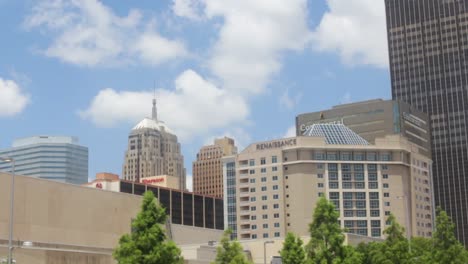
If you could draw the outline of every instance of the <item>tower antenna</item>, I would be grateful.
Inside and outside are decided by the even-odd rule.
[[[154,81],[154,94],[152,102],[153,107],[152,108],[152,119],[156,121],[157,121],[157,115],[156,98],[156,81]]]

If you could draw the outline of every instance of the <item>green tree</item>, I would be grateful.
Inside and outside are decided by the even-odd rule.
[[[462,263],[468,263],[468,254],[463,246],[456,238],[454,234],[455,225],[445,211],[444,212],[441,208],[437,208],[436,226],[435,231],[433,235],[433,243],[432,258],[435,263],[451,263],[455,264]]]
[[[283,244],[283,247],[280,253],[282,259],[282,263],[285,264],[304,264],[306,260],[305,252],[303,246],[303,242],[300,238],[295,236],[294,234],[289,232],[287,235]]]
[[[216,260],[211,264],[252,264],[247,259],[243,251],[242,247],[238,241],[231,241],[230,237],[233,231],[229,229],[225,231],[223,236],[217,249],[217,253]]]
[[[149,191],[144,194],[141,210],[138,214],[136,219],[132,223],[132,230],[131,234],[125,234],[120,238],[118,247],[114,250],[113,256],[119,264],[179,264],[184,262],[180,250],[173,241],[168,241],[163,226],[167,217],[164,208],[156,200],[153,193]]]
[[[306,248],[309,262],[319,264],[356,263],[360,263],[363,257],[361,253],[357,252],[351,247],[346,247],[343,245],[345,237],[338,221],[339,217],[339,213],[335,209],[334,204],[322,197],[317,203],[316,207],[313,214],[313,220],[309,227],[311,238]]]
[[[358,247],[358,251],[364,255],[362,263],[369,264],[397,264],[410,263],[409,247],[408,242],[404,235],[404,228],[398,224],[394,216],[392,214],[388,217],[387,222],[391,224],[383,231],[386,236],[385,242],[373,242],[366,244],[360,244]]]

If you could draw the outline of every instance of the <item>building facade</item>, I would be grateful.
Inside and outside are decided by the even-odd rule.
[[[237,238],[237,219],[236,186],[236,155],[226,156],[222,158],[223,176],[223,188],[224,196],[223,194],[224,206],[224,222],[226,226],[232,230],[231,239]]]
[[[193,191],[196,193],[218,197],[223,197],[223,169],[221,161],[222,157],[235,154],[237,153],[237,147],[235,146],[234,139],[223,137],[225,138],[215,139],[215,140],[213,145],[203,146],[198,153],[196,161],[193,162]]]
[[[316,203],[322,196],[332,201],[340,213],[340,225],[351,233],[382,239],[388,215],[393,212],[398,222],[407,227],[408,235],[428,237],[432,235],[433,218],[431,166],[431,159],[421,152],[419,147],[398,134],[375,139],[375,143],[371,144],[342,124],[332,124],[317,124],[310,127],[306,136],[254,143],[235,156],[236,176],[236,187],[237,233],[239,239],[250,239],[284,237],[288,231],[301,235],[308,235],[308,228]],[[233,223],[228,219],[227,226]]]
[[[314,124],[335,122],[344,124],[370,143],[374,143],[376,138],[383,137],[387,135],[398,134],[406,137],[409,141],[418,145],[423,153],[431,155],[431,141],[428,115],[403,102],[399,101],[376,99],[372,100],[334,106],[330,109],[314,112],[301,114],[296,117],[296,135],[300,136],[304,134],[310,126]]]
[[[80,143],[77,137],[58,136],[36,136],[32,137],[22,138],[14,141],[11,148],[0,150],[0,157],[12,157],[15,161],[15,172],[18,174],[74,184],[82,184],[88,182],[88,148],[78,144]],[[0,171],[5,172],[10,172],[13,164],[0,161]]]
[[[434,165],[435,202],[437,206],[441,206],[452,218],[456,225],[456,235],[459,240],[468,246],[468,180],[466,176],[468,172],[468,72],[468,0],[385,0],[386,10],[388,41],[392,92],[393,99],[405,101],[420,110],[429,114],[432,131],[432,154]]]
[[[122,173],[123,179],[131,181],[140,182],[143,178],[162,175],[166,175],[176,177],[179,181],[179,187],[182,191],[186,189],[186,171],[184,165],[184,158],[181,152],[181,147],[176,135],[170,130],[164,122],[160,121],[157,117],[156,101],[154,98],[153,103],[152,118],[145,118],[132,129],[128,138],[128,148],[125,154]]]

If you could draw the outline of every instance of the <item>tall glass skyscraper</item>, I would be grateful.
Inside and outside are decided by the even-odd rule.
[[[432,131],[432,147],[433,171],[435,194],[435,204],[447,211],[456,224],[456,234],[459,240],[468,246],[468,151],[467,147],[468,137],[467,131],[468,121],[468,0],[385,0],[392,90],[392,99],[404,101],[429,114]]]
[[[47,179],[74,184],[82,184],[88,182],[88,148],[78,144],[78,138],[61,136],[34,136],[15,140],[11,148],[0,150],[0,157],[12,157],[15,161],[15,170],[17,174]],[[11,172],[11,163],[0,162],[0,172]]]

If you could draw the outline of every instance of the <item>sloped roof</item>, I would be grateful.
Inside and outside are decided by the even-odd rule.
[[[306,136],[325,137],[325,141],[327,144],[340,145],[370,145],[367,141],[343,124],[337,123],[320,123],[311,125],[302,135]]]

